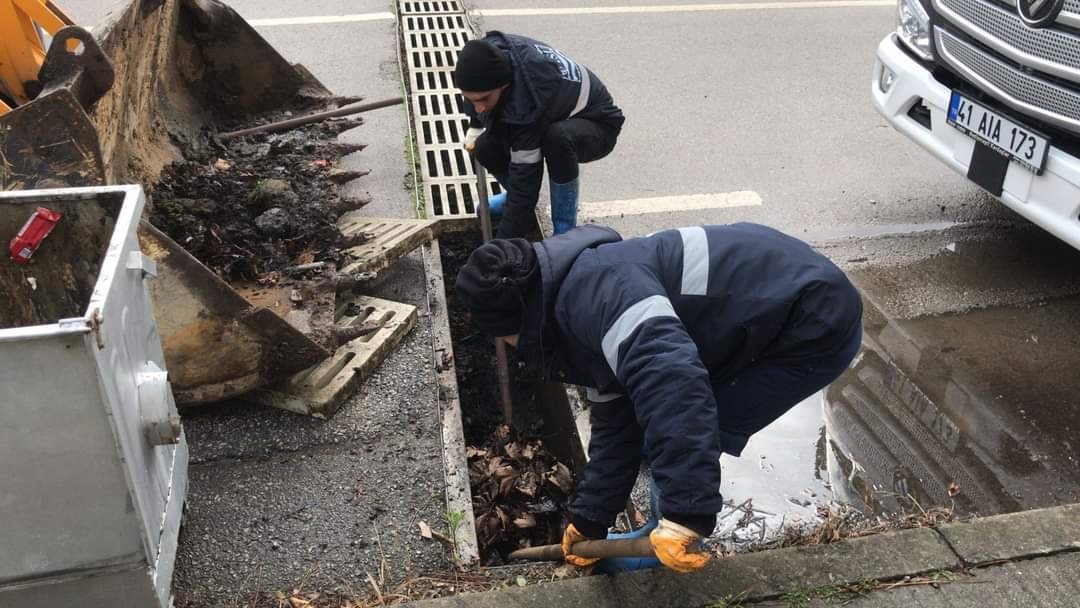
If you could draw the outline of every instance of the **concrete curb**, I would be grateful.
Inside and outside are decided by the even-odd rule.
[[[518,606],[544,607],[570,605],[621,608],[654,608],[661,597],[665,606],[686,608],[713,605],[730,598],[746,603],[775,599],[789,592],[875,580],[897,580],[946,570],[957,571],[972,565],[1026,559],[1080,550],[1080,504],[1005,515],[946,525],[937,530],[926,528],[879,534],[826,545],[780,549],[740,555],[716,561],[703,571],[685,576],[663,569],[593,577],[428,600],[410,604],[419,608],[500,608]]]
[[[418,608],[459,607],[491,608],[523,605],[536,606],[582,605],[618,608],[656,608],[656,598],[663,598],[668,607],[697,607],[735,596],[747,601],[773,598],[797,589],[857,582],[868,579],[889,579],[911,574],[958,568],[961,562],[933,530],[918,529],[861,538],[831,545],[790,548],[742,555],[715,561],[704,571],[683,576],[665,569],[640,571],[610,576],[595,576],[554,583],[444,598],[415,603]]]
[[[427,281],[429,311],[432,315],[434,364],[438,389],[437,398],[441,415],[448,523],[454,544],[454,560],[462,564],[479,563],[479,547],[475,527],[462,415],[456,373],[439,243],[437,239],[422,247]]]
[[[1031,558],[1080,549],[1080,503],[1061,507],[1057,507],[1007,514],[942,526],[939,531],[966,566],[977,566],[999,561]]]

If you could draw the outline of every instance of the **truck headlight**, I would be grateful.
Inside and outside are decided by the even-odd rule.
[[[928,61],[933,59],[930,41],[930,26],[929,17],[920,0],[898,0],[897,29],[897,35],[900,40],[917,55],[923,59]]]

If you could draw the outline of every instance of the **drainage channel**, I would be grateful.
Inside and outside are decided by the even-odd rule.
[[[565,519],[565,505],[573,487],[573,475],[585,462],[563,385],[525,377],[513,363],[515,420],[503,421],[499,406],[493,342],[476,331],[449,289],[459,268],[481,241],[476,221],[477,177],[463,143],[468,121],[452,75],[458,50],[476,35],[461,4],[455,0],[399,0],[398,13],[403,75],[407,90],[419,165],[418,178],[426,215],[452,224],[424,251],[434,315],[440,316],[434,344],[443,421],[449,524],[457,545],[457,558],[466,562],[477,559],[487,565],[500,564],[511,550],[524,546],[557,542]],[[493,194],[501,191],[494,179],[487,185]]]

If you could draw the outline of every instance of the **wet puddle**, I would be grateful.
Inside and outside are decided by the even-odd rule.
[[[825,407],[832,479],[839,499],[867,506],[877,513],[890,513],[915,500],[920,506],[951,506],[957,515],[983,515],[1080,502],[1080,466],[1075,435],[1080,426],[1080,381],[1074,373],[1080,363],[1080,334],[1069,330],[1080,318],[1080,300],[1073,297],[1031,307],[994,309],[904,321],[867,320],[865,346],[855,366],[827,391]]]
[[[871,516],[891,517],[941,506],[957,516],[987,515],[1080,502],[1080,376],[1080,333],[1065,328],[1080,326],[1080,297],[1031,307],[994,309],[902,321],[888,321],[868,314],[863,348],[851,369],[822,393],[805,401],[753,438],[741,458],[722,457],[724,508],[714,538],[726,548],[735,549],[775,541],[785,525],[816,523],[818,506],[831,503],[852,506]]]

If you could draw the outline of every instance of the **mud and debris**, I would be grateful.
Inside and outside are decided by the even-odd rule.
[[[568,517],[567,505],[574,486],[574,477],[569,463],[561,462],[543,442],[543,421],[528,421],[527,410],[537,410],[532,405],[538,396],[528,393],[534,385],[521,375],[521,367],[512,350],[508,351],[511,376],[523,381],[515,383],[515,419],[513,428],[503,419],[492,338],[479,331],[458,302],[452,288],[457,273],[480,242],[476,233],[454,233],[440,238],[451,333],[454,345],[475,519],[482,563],[489,566],[503,564],[511,551],[524,547],[557,543]]]
[[[354,243],[345,238],[334,225],[341,213],[364,206],[368,200],[341,197],[337,187],[345,176],[351,179],[364,175],[364,171],[339,172],[335,163],[343,156],[362,149],[362,145],[335,142],[337,134],[360,125],[361,119],[330,120],[275,134],[256,134],[221,143],[208,131],[186,143],[183,160],[167,165],[151,194],[150,221],[226,281],[258,281],[263,284],[275,284],[275,273],[292,266],[321,262],[339,263],[343,250]],[[281,112],[260,118],[266,122],[289,116]]]
[[[499,563],[512,551],[525,546],[554,544],[560,541],[566,502],[573,489],[573,476],[568,468],[545,450],[541,441],[525,439],[511,430],[509,426],[502,425],[488,437],[484,447],[468,447],[467,454],[478,542],[489,566]]]

